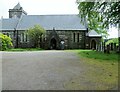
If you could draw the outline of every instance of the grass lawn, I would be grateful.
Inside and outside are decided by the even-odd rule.
[[[107,54],[103,52],[94,51],[90,50],[75,50],[75,53],[76,51],[81,58],[81,56],[87,58],[96,59],[100,61],[103,61],[104,60],[117,62],[118,60],[118,54],[114,52],[112,52],[109,54]]]
[[[74,90],[76,86],[79,86],[81,90],[89,89],[104,90],[108,90],[115,89],[115,91],[118,87],[118,54],[114,53],[109,54],[105,54],[102,52],[98,52],[90,50],[67,50],[70,51],[75,52],[80,57],[80,61],[82,61],[83,62],[85,66],[83,67],[86,67],[86,72],[84,73],[85,77],[84,75],[84,80],[88,81],[89,84],[92,85],[93,88],[88,88],[87,86],[83,85],[77,84],[80,77],[74,79],[73,82],[74,80],[74,86],[73,84],[69,84],[70,86],[68,87],[74,87]],[[97,85],[94,85],[95,84]]]
[[[39,48],[14,48],[12,49],[8,49],[5,51],[40,51],[44,49]]]

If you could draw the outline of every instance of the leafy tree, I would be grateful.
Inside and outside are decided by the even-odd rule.
[[[77,2],[78,4],[79,14],[82,20],[81,21],[85,20],[86,18],[88,22],[88,26],[90,30],[94,30],[98,32],[99,33],[107,33],[107,30],[105,29],[108,29],[110,25],[113,25],[117,27],[117,24],[120,29],[120,1],[116,2],[105,2],[101,1],[95,2],[87,2],[87,0],[82,1],[84,2]],[[119,41],[119,47],[120,45],[120,39]],[[98,0],[94,0],[96,1]]]
[[[119,24],[120,20],[120,1],[118,2],[85,2],[87,0],[84,0],[84,2],[77,2],[79,5],[78,7],[80,16],[82,17],[80,18],[86,18],[88,22],[90,30],[91,29],[95,29],[93,30],[98,31],[97,28],[99,26],[102,28],[108,28],[110,24],[111,25],[115,25]]]
[[[31,42],[34,44],[34,47],[39,47],[40,45],[40,40],[42,36],[45,32],[45,31],[41,26],[37,25],[34,26],[34,27],[27,30],[27,33]]]
[[[12,39],[6,35],[5,35],[1,33],[0,34],[0,50],[7,50],[7,49],[12,47],[13,46],[12,41]]]

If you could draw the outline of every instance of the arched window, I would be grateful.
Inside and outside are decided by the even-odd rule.
[[[77,42],[79,42],[79,33],[77,33]]]
[[[24,33],[21,33],[21,42],[24,42]]]
[[[73,33],[73,42],[75,42],[75,33]]]

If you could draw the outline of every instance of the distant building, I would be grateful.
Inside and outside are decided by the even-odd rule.
[[[2,22],[2,27],[0,30],[2,30],[3,33],[11,37],[13,41],[14,46],[21,47],[33,47],[33,45],[29,40],[28,36],[25,34],[25,30],[29,29],[30,28],[35,26],[33,25],[39,25],[43,27],[46,31],[46,33],[41,40],[41,47],[47,49],[61,49],[61,41],[65,42],[64,43],[64,49],[89,49],[93,48],[96,49],[101,40],[101,35],[99,35],[94,31],[88,32],[88,27],[86,21],[85,21],[84,25],[79,21],[81,20],[79,16],[77,15],[27,15],[27,14],[20,5],[19,2],[13,9],[9,9],[9,18],[5,19],[3,17],[0,21]]]

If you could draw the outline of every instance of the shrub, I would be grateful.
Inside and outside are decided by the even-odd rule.
[[[12,39],[6,35],[5,35],[1,33],[0,34],[0,50],[5,51],[3,50],[7,50],[7,49],[12,47],[13,46],[12,41]]]
[[[109,45],[111,43],[116,43],[117,47],[118,45],[118,38],[113,38],[109,40],[105,43],[105,45]]]

